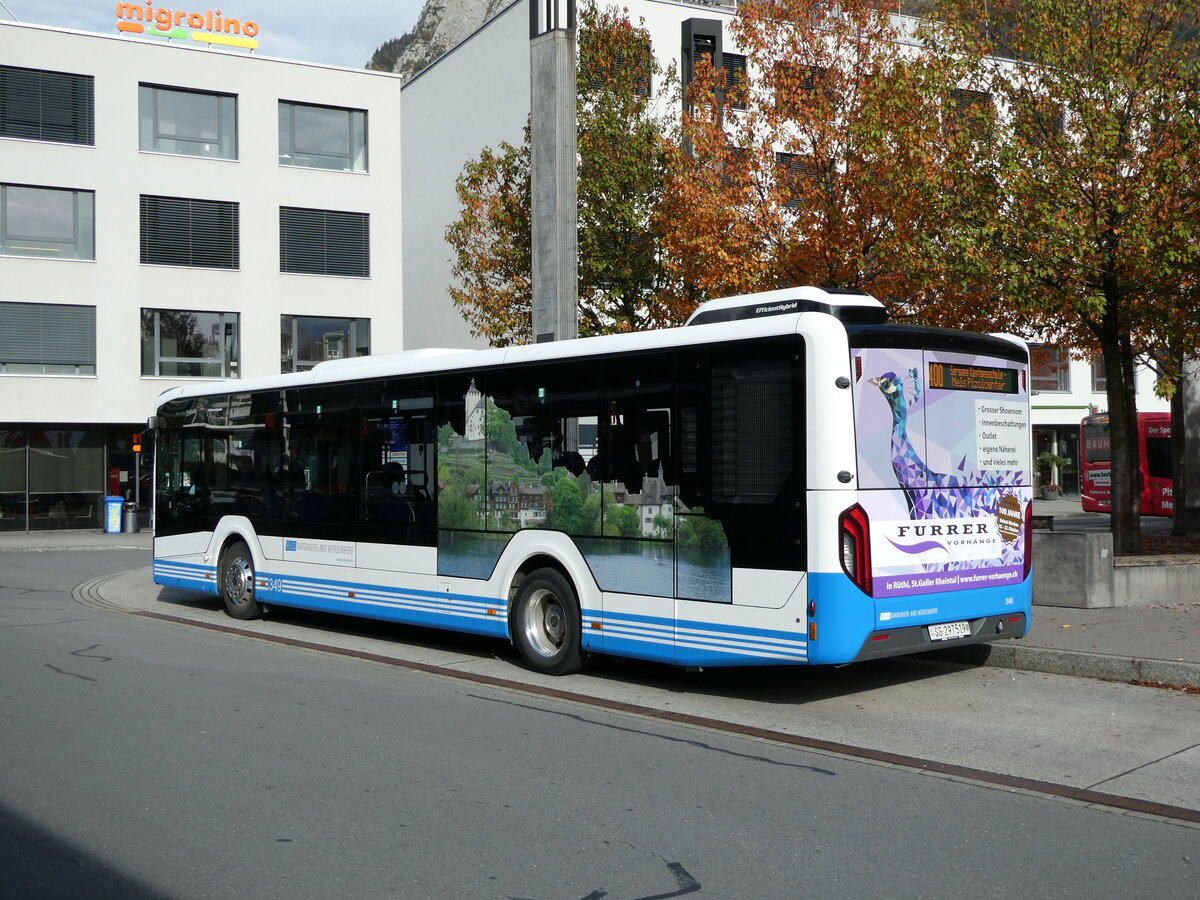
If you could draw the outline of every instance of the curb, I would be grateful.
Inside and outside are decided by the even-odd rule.
[[[938,651],[937,658],[972,664],[1114,681],[1144,683],[1154,685],[1200,689],[1200,663],[1193,662],[1129,657],[1107,654],[1026,646],[1007,642],[1003,644],[974,645],[955,650]]]

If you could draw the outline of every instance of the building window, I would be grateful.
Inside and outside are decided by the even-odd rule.
[[[729,105],[732,109],[741,110],[747,109],[746,97],[745,95],[747,83],[746,59],[744,55],[725,52],[722,55],[722,64],[725,74],[725,86],[726,94],[730,99]]]
[[[362,213],[288,207],[280,207],[280,270],[284,272],[356,277],[370,277],[369,241],[369,214]]]
[[[1067,350],[1058,346],[1046,344],[1031,344],[1031,391],[1036,392],[1070,392],[1070,358]]]
[[[0,254],[68,259],[94,259],[94,192],[9,184],[0,184]]]
[[[1022,142],[1034,148],[1042,148],[1055,143],[1065,135],[1065,122],[1064,107],[1043,96],[1024,96],[1011,112],[1015,136]]]
[[[771,70],[775,110],[783,117],[793,119],[801,118],[805,110],[811,110],[819,96],[827,103],[832,103],[835,98],[833,91],[826,85],[827,70],[821,67],[805,66],[789,62],[779,62]]]
[[[235,202],[141,195],[140,262],[147,264],[234,269],[239,267],[239,205]]]
[[[791,153],[775,152],[776,169],[775,174],[777,183],[784,198],[784,208],[797,209],[805,196],[812,196],[815,187],[827,191],[831,189],[836,169],[829,160]]]
[[[0,426],[0,532],[75,529],[94,529],[100,524],[105,480],[105,428],[63,429],[41,423],[27,428]]]
[[[0,65],[0,136],[88,145],[94,144],[94,84],[91,76]]]
[[[994,103],[990,94],[986,92],[964,89],[953,89],[950,93],[950,100],[947,112],[947,125],[953,133],[964,132],[974,140],[982,140],[990,138],[994,122],[995,110]]]
[[[582,31],[579,36],[581,60],[587,60],[591,67],[581,69],[579,76],[581,83],[585,81],[593,95],[608,90],[631,90],[634,96],[649,97],[651,89],[651,72],[653,65],[653,56],[650,44],[639,45],[629,57],[623,53],[614,54],[604,52],[596,46],[597,37],[593,31]]]
[[[0,374],[94,375],[96,363],[96,308],[92,306],[34,303],[0,302]]]
[[[1098,393],[1106,393],[1107,385],[1106,372],[1103,357],[1098,355],[1092,357],[1091,362],[1091,369],[1092,391]]]
[[[370,319],[296,316],[283,315],[281,319],[281,372],[286,373],[309,370],[319,363],[329,360],[368,355],[370,351]]]
[[[179,89],[143,84],[139,86],[139,146],[140,150],[237,160],[237,98],[232,95]]]
[[[239,317],[237,313],[156,309],[141,309],[142,338],[142,374],[146,376],[232,378],[237,377],[239,356]]]
[[[285,165],[358,172],[367,172],[367,111],[279,101],[279,163]]]

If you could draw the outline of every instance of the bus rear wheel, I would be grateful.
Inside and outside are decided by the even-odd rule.
[[[222,554],[219,569],[219,589],[227,614],[235,619],[247,620],[259,617],[262,613],[262,606],[254,597],[255,577],[253,559],[246,544],[239,541],[230,545]]]
[[[513,621],[513,636],[521,657],[530,668],[545,674],[560,675],[579,671],[582,666],[581,633],[581,619],[578,599],[569,580],[556,570],[547,568],[534,571],[521,582],[515,603]]]

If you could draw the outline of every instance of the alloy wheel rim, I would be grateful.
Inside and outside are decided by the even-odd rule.
[[[566,615],[561,603],[553,592],[545,589],[539,589],[531,595],[525,606],[524,621],[524,632],[529,646],[542,656],[551,657],[559,651],[566,636]]]

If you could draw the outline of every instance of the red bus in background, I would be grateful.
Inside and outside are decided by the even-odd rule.
[[[1170,413],[1138,413],[1140,515],[1173,516],[1173,493]],[[1111,451],[1108,413],[1084,417],[1080,429],[1082,510],[1089,512],[1111,512]]]

